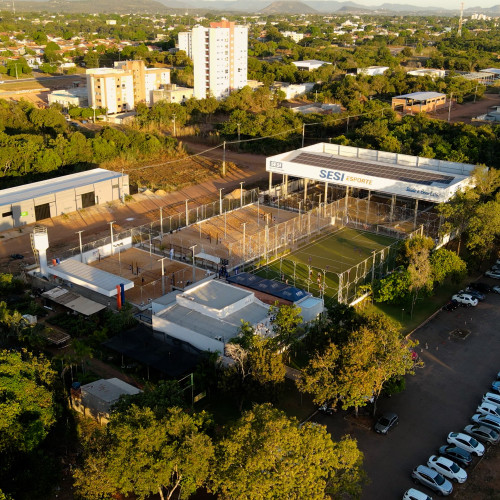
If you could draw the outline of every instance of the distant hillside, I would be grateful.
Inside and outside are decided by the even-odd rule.
[[[28,0],[15,0],[16,11],[40,11],[74,13],[167,13],[187,11],[201,13],[205,11],[258,13],[269,14],[300,14],[337,13],[341,14],[358,13],[370,13],[387,14],[398,13],[422,15],[436,15],[455,16],[459,14],[459,9],[448,9],[438,6],[429,7],[418,5],[417,0],[410,0],[413,4],[405,4],[384,2],[377,5],[366,6],[356,2],[333,0],[276,1],[270,4],[268,0],[255,0],[251,2],[243,2],[239,0],[101,0]],[[478,6],[466,8],[464,12],[466,16],[476,13],[482,13],[494,17],[500,15],[500,4],[487,8]],[[13,0],[0,0],[0,9],[10,9]]]
[[[154,0],[142,0],[139,2],[135,0],[77,0],[73,1],[67,0],[37,1],[27,1],[17,0],[15,4],[16,11],[40,11],[70,13],[115,13],[119,14],[136,13],[166,13],[172,10]]]
[[[272,3],[265,8],[260,11],[263,14],[314,14],[318,12],[313,8],[306,4],[298,1],[280,0]]]

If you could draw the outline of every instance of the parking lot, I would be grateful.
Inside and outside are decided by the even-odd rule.
[[[462,431],[469,421],[500,369],[500,295],[491,293],[476,307],[467,308],[461,307],[452,312],[443,311],[411,336],[420,342],[418,353],[426,365],[407,378],[406,390],[402,393],[378,401],[377,414],[387,411],[394,411],[400,416],[399,425],[386,436],[376,434],[373,430],[352,423],[352,419],[346,420],[344,411],[329,417],[318,413],[313,420],[326,425],[336,440],[346,433],[356,438],[359,446],[365,455],[365,468],[371,483],[364,488],[363,500],[388,500],[402,498],[404,491],[413,486],[410,472],[419,464],[425,465],[430,455],[437,453],[439,447],[445,443],[449,431]],[[465,339],[451,334],[455,329],[471,330]],[[435,493],[420,484],[417,488],[435,498]],[[477,457],[467,471],[471,476],[478,461]],[[465,485],[454,485],[454,494]],[[482,280],[495,285],[494,280]]]

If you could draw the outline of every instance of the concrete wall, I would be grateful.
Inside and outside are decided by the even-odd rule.
[[[158,338],[163,338],[162,333],[165,333],[174,338],[180,339],[201,350],[224,353],[224,342],[216,340],[170,322],[164,318],[154,315],[152,317],[152,324],[154,335]]]
[[[104,258],[111,255],[111,243],[99,247],[82,253],[83,263],[88,264],[92,263],[100,258]],[[113,242],[114,253],[117,255],[119,251],[122,251],[127,249],[132,248],[132,237],[127,237],[120,240],[117,240]],[[79,256],[74,256],[73,259],[79,260]]]

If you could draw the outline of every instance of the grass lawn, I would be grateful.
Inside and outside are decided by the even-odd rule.
[[[368,307],[378,312],[382,312],[388,316],[402,324],[402,331],[406,334],[411,332],[421,324],[426,319],[450,300],[452,295],[459,291],[471,279],[468,277],[460,284],[446,282],[441,286],[436,289],[434,295],[430,297],[424,297],[416,303],[412,314],[409,306],[403,306],[381,303],[376,303]]]
[[[368,259],[365,266],[360,267],[359,272],[364,273],[372,267],[372,252],[381,250],[397,241],[392,238],[368,232],[348,228],[344,228],[336,232],[323,235],[294,252],[257,270],[256,274],[262,277],[279,281],[288,281],[289,284],[308,291],[317,296],[321,296],[324,288],[325,300],[331,299],[337,295],[338,289],[338,274],[359,264]],[[352,281],[353,277],[349,277],[349,281]]]

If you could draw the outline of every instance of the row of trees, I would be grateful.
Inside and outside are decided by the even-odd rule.
[[[309,424],[299,427],[298,422],[268,404],[255,406],[234,423],[216,432],[209,416],[205,413],[188,413],[179,408],[169,408],[164,416],[158,416],[149,407],[140,408],[133,405],[124,412],[115,413],[104,431],[98,430],[85,439],[85,457],[83,466],[75,472],[75,485],[78,494],[87,499],[98,499],[118,493],[144,499],[157,492],[162,499],[186,497],[203,487],[221,498],[301,498],[322,499],[328,494],[335,496],[348,493],[358,498],[363,481],[362,463],[363,456],[353,439],[346,437],[335,443],[324,427]]]
[[[177,140],[157,133],[148,133],[133,129],[118,129],[105,127],[97,132],[80,132],[69,126],[63,115],[57,108],[39,109],[28,103],[23,101],[17,103],[0,100],[0,177],[23,177],[54,172],[63,173],[92,164],[98,164],[118,157],[131,160],[156,156],[160,153],[183,154],[177,148]]]

